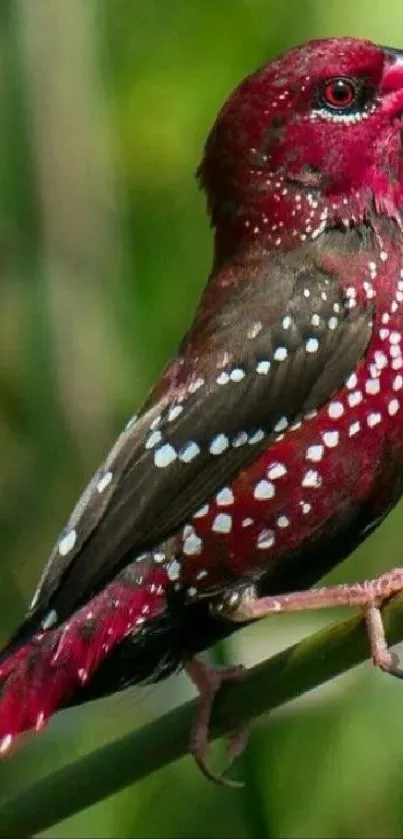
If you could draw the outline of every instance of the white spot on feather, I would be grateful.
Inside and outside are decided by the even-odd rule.
[[[136,423],[138,418],[138,414],[136,413],[129,419],[124,429],[124,432],[128,432],[131,428],[133,428]]]
[[[240,368],[234,368],[231,372],[230,377],[231,381],[236,382],[240,382],[244,377],[245,379],[245,372]]]
[[[289,423],[286,417],[281,417],[274,427],[274,432],[276,433],[280,433],[284,431],[288,428]]]
[[[223,434],[218,434],[211,441],[209,449],[211,454],[215,455],[219,455],[223,453],[228,447],[229,443],[228,437]]]
[[[368,379],[365,384],[365,390],[367,394],[371,395],[375,395],[379,393],[380,391],[380,381],[377,377],[377,379]]]
[[[349,394],[348,395],[347,400],[348,398],[348,403],[350,407],[356,407],[362,401],[363,395],[362,397],[362,393],[360,390],[356,390]]]
[[[317,338],[310,338],[306,341],[305,346],[305,348],[308,353],[313,353],[317,351],[319,347],[319,342]]]
[[[257,431],[251,434],[247,442],[251,445],[255,444],[263,440],[265,435],[262,429],[258,429]]]
[[[76,529],[72,529],[59,541],[58,548],[59,553],[61,556],[65,556],[71,551],[72,551],[76,543],[77,537]]]
[[[216,503],[219,505],[229,505],[234,503],[234,495],[230,487],[225,487],[217,493],[216,498]]]
[[[322,434],[324,444],[329,448],[333,448],[337,446],[339,441],[339,431],[327,431]]]
[[[206,504],[203,506],[198,510],[194,513],[193,518],[201,518],[206,516],[209,510],[209,506],[210,505]]]
[[[155,465],[159,468],[165,468],[177,459],[177,453],[171,445],[167,443],[158,449],[154,453],[154,461]]]
[[[147,440],[145,444],[145,447],[147,450],[153,448],[160,442],[161,442],[162,436],[161,432],[158,430],[154,430],[150,435]]]
[[[113,475],[112,471],[107,471],[100,480],[97,485],[97,489],[99,493],[100,494],[104,493],[103,492],[111,482],[113,477]]]
[[[232,528],[232,518],[229,514],[219,513],[215,518],[212,525],[212,530],[219,533],[224,533],[226,534],[230,532]]]
[[[250,339],[254,339],[258,335],[261,330],[263,325],[261,321],[257,321],[248,329],[247,333],[247,337]]]
[[[175,581],[180,577],[181,566],[179,562],[174,558],[167,566],[167,573],[168,577],[171,581]]]
[[[275,494],[275,488],[274,484],[270,482],[265,480],[260,480],[257,484],[254,489],[253,494],[254,498],[258,500],[264,500],[272,498]]]
[[[196,555],[201,552],[202,544],[202,540],[198,537],[196,533],[193,533],[186,538],[183,546],[183,550],[186,555]]]
[[[353,372],[346,380],[345,384],[346,384],[347,389],[352,390],[357,386],[358,378],[357,380],[357,375]]]
[[[367,424],[370,428],[374,427],[378,424],[380,423],[382,418],[380,413],[378,412],[372,412],[368,415],[367,420]]]
[[[287,469],[283,463],[279,462],[272,464],[268,470],[267,474],[269,479],[275,480],[283,476],[287,473]]]
[[[248,442],[248,435],[245,431],[241,431],[232,439],[231,444],[233,448],[237,448],[240,447]]]
[[[263,530],[259,535],[257,539],[257,549],[268,549],[274,544],[275,540],[275,536],[272,530]]]
[[[196,442],[190,441],[179,453],[179,458],[182,462],[187,463],[191,462],[200,452],[200,449]]]
[[[183,411],[183,406],[181,405],[175,405],[169,410],[168,417],[168,421],[171,422],[178,418]]]
[[[339,401],[334,401],[329,404],[328,413],[329,417],[333,419],[337,419],[341,417],[344,413],[344,409],[343,404]]]
[[[387,367],[388,363],[388,360],[384,352],[380,351],[376,351],[374,354],[375,363],[377,368],[381,370]]]
[[[393,416],[398,412],[400,405],[399,401],[396,399],[391,399],[388,405],[388,412],[390,416]]]
[[[280,346],[275,350],[274,355],[274,359],[277,361],[282,361],[286,359],[288,355],[288,353],[287,348],[283,346]]]
[[[188,393],[192,394],[196,392],[204,383],[204,379],[202,377],[198,377],[189,384],[188,389]]]
[[[308,470],[305,474],[302,482],[302,486],[307,487],[317,488],[321,486],[322,480],[320,474],[315,470]]]
[[[306,459],[314,462],[318,462],[322,459],[324,452],[324,446],[320,444],[316,445],[312,445],[307,448],[306,453]]]
[[[50,610],[42,621],[41,624],[42,629],[46,631],[47,630],[49,629],[57,623],[58,616],[56,610],[52,609],[53,610]]]

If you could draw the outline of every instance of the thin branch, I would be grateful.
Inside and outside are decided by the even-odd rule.
[[[190,728],[195,709],[195,701],[187,703],[141,729],[105,746],[48,776],[0,804],[0,837],[27,837],[44,830],[186,755]],[[243,681],[224,688],[217,699],[210,733],[213,739],[232,731],[242,724],[274,709],[346,671],[368,658],[369,652],[365,629],[359,616],[343,622],[332,625],[249,670]],[[391,645],[403,639],[403,596],[398,596],[384,610],[385,626]]]

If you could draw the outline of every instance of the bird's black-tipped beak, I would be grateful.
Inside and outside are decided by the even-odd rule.
[[[394,48],[388,47],[383,46],[382,48],[387,55],[391,56],[392,60],[403,63],[403,48],[402,50]]]
[[[403,90],[403,50],[387,47],[383,47],[385,55],[385,59],[382,83],[382,92],[387,94]]]

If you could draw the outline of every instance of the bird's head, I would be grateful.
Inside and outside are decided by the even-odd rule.
[[[212,220],[223,240],[262,237],[272,246],[283,247],[290,239],[316,237],[329,222],[346,225],[362,221],[372,213],[383,214],[396,219],[400,227],[403,213],[403,52],[354,38],[335,38],[314,41],[293,49],[270,62],[242,82],[223,107],[208,139],[204,158],[200,168],[200,179],[207,193]]]

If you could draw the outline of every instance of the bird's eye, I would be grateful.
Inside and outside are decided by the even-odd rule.
[[[351,110],[358,105],[358,88],[356,82],[347,78],[341,77],[339,78],[333,78],[324,82],[321,87],[319,93],[319,105],[329,110],[344,113]]]

